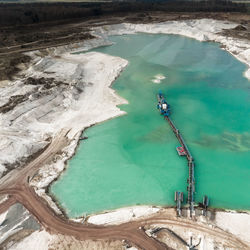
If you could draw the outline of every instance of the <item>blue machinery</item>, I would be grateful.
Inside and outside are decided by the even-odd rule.
[[[190,212],[190,216],[192,216],[194,211],[194,195],[195,189],[194,168],[194,161],[192,156],[180,132],[176,127],[170,118],[170,107],[166,100],[161,92],[159,92],[158,96],[157,94],[158,103],[157,107],[162,115],[163,115],[165,119],[170,125],[175,135],[185,151],[185,155],[187,159],[188,163],[189,172],[189,176],[187,180],[188,185],[187,188],[188,193],[187,202],[189,205]],[[177,211],[178,215],[181,215],[180,209],[180,202],[183,201],[183,196],[180,192],[176,192],[175,195],[175,200],[177,203]]]
[[[160,91],[157,97],[158,99],[158,103],[157,107],[162,115],[164,115],[164,117],[168,117],[170,114],[170,106],[166,101],[162,93]]]

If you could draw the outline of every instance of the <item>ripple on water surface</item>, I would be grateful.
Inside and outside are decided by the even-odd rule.
[[[170,35],[154,35],[139,34],[110,37],[115,45],[94,49],[97,51],[125,58],[129,61],[129,65],[116,81],[113,87],[118,93],[129,101],[129,105],[122,105],[120,108],[126,111],[127,115],[102,123],[87,130],[88,139],[80,145],[75,156],[69,162],[69,167],[57,182],[52,185],[51,192],[55,195],[71,217],[137,204],[174,205],[174,190],[182,190],[186,196],[186,182],[188,171],[185,159],[178,157],[175,148],[178,143],[169,127],[156,110],[156,94],[160,88],[165,93],[172,110],[172,118],[182,133],[195,159],[196,200],[200,202],[204,193],[210,197],[212,206],[239,209],[250,209],[249,191],[250,187],[250,131],[250,112],[249,106],[250,82],[241,75],[247,68],[228,53],[220,49],[218,43],[202,43],[185,37]],[[151,79],[157,79],[156,76],[161,76],[160,82],[154,83]]]

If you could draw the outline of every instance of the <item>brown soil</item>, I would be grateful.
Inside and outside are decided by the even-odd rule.
[[[22,63],[29,63],[30,59],[30,57],[26,55],[19,53],[13,53],[3,56],[0,55],[0,81],[3,80],[12,79],[15,74],[19,72],[19,68],[16,66]]]

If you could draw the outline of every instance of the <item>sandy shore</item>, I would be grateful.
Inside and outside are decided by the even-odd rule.
[[[71,143],[56,156],[53,162],[42,167],[38,173],[32,178],[31,184],[35,189],[54,209],[59,215],[61,212],[46,193],[47,186],[56,179],[65,168],[65,163],[75,152],[81,132],[88,127],[111,118],[125,114],[116,106],[128,102],[117,95],[110,87],[114,81],[126,66],[128,62],[124,59],[94,52],[83,54],[70,54],[70,52],[85,51],[95,47],[109,44],[108,35],[133,34],[139,32],[149,33],[176,34],[185,36],[202,41],[213,41],[218,42],[228,51],[238,59],[247,65],[245,76],[250,80],[250,46],[249,41],[224,36],[220,33],[225,29],[235,28],[237,24],[232,22],[201,19],[202,20],[172,21],[155,24],[131,24],[127,23],[114,25],[109,25],[93,28],[92,34],[98,38],[77,44],[47,49],[47,56],[38,51],[28,53],[33,59],[32,67],[22,73],[22,78],[1,86],[1,105],[5,104],[11,96],[20,95],[29,97],[8,112],[0,114],[0,125],[1,129],[0,136],[1,141],[0,146],[1,157],[0,164],[0,175],[8,170],[6,166],[11,166],[10,169],[16,166],[28,157],[44,147],[61,129],[66,128],[70,130],[67,135]],[[137,208],[125,208],[114,212],[90,216],[88,219],[89,223],[102,224],[115,224],[129,221],[156,213],[162,209],[144,206]],[[215,225],[238,236],[245,241],[250,241],[249,225],[250,221],[250,215],[233,212],[217,212]],[[38,85],[27,84],[27,78],[40,79],[52,79],[57,82],[55,85],[49,83]]]
[[[192,38],[202,42],[208,41],[212,41],[220,43],[224,47],[222,48],[226,50],[234,56],[239,60],[247,65],[248,67],[244,75],[250,80],[250,45],[248,40],[239,39],[231,37],[226,37],[220,33],[224,30],[232,29],[238,26],[238,24],[232,22],[215,20],[211,19],[198,19],[200,20],[177,21],[169,21],[160,23],[148,24],[132,24],[128,23],[113,25],[109,25],[101,27],[94,29],[93,35],[101,35],[102,37],[106,37],[109,35],[113,35],[132,34],[140,32],[144,33],[157,34],[173,34],[180,35]]]

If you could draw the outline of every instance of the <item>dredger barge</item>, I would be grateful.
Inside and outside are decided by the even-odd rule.
[[[187,189],[188,193],[187,202],[189,205],[190,211],[190,215],[191,217],[194,212],[194,197],[195,189],[194,168],[194,160],[182,136],[179,130],[174,124],[170,118],[170,105],[169,105],[161,92],[159,92],[157,96],[158,102],[158,103],[157,107],[164,118],[170,125],[173,131],[181,145],[181,147],[176,147],[177,151],[180,156],[185,156],[188,162],[189,174],[187,181],[188,184]],[[177,203],[177,210],[178,214],[180,214],[181,206],[181,202],[179,201],[183,201],[183,194],[180,192],[176,192],[175,195],[175,200]]]

